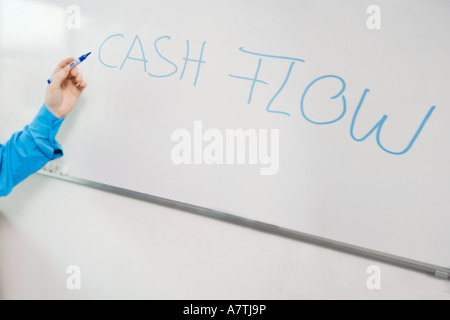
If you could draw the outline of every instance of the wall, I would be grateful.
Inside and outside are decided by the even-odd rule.
[[[0,201],[0,299],[116,299],[120,298],[155,299],[316,299],[392,299],[396,298],[419,299],[450,299],[450,282],[436,279],[430,276],[330,250],[166,208],[113,195],[41,176],[33,176],[14,191],[12,195]],[[78,292],[66,289],[66,268],[70,265],[80,265],[82,272],[82,288]],[[366,286],[366,268],[373,264],[380,266],[382,273],[382,290],[369,291]]]

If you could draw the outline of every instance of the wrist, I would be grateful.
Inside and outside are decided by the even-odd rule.
[[[53,108],[48,106],[45,102],[44,105],[49,112],[55,117],[58,119],[62,119],[66,116],[63,115],[59,112],[58,112],[57,108]]]
[[[57,119],[60,120],[65,118],[65,116],[60,113],[56,108],[49,107],[47,104],[48,103],[44,103],[43,107],[53,116]]]

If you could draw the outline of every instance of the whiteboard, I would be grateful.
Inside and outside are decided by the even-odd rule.
[[[74,28],[72,1],[1,0],[0,46],[0,136],[3,141],[33,118],[42,101],[48,76],[56,63],[65,57],[94,52],[80,67],[89,85],[75,111],[66,119],[58,138],[66,154],[60,163],[67,166],[72,176],[226,212],[270,224],[442,266],[449,266],[450,182],[450,94],[448,73],[450,69],[450,3],[446,1],[377,1],[381,14],[381,29],[368,29],[369,1],[344,1],[253,0],[77,1],[81,16],[80,29]],[[206,131],[225,134],[230,129],[279,132],[278,166],[275,175],[261,175],[262,164],[175,164],[172,155],[176,142],[171,139],[180,128],[201,139]]]

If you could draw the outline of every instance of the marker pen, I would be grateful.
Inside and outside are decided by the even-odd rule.
[[[69,65],[71,71],[73,69],[85,60],[91,53],[90,51],[89,53],[82,56],[70,64]],[[48,84],[49,84],[53,81],[56,76],[56,74],[51,77],[51,78],[47,80]]]

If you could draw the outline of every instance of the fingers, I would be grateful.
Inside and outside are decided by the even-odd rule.
[[[82,92],[87,85],[87,81],[83,80],[83,76],[77,68],[71,69],[67,66],[74,61],[74,58],[68,58],[62,61],[61,61],[55,71],[56,76],[54,80],[52,81],[51,85],[56,87],[61,85],[65,79],[70,79],[75,86]]]
[[[69,64],[71,63],[75,60],[72,56],[71,58],[67,58],[60,62],[57,67],[53,73],[53,75],[55,74],[61,70]]]
[[[77,69],[73,69],[70,74],[70,77],[73,83],[76,85],[80,84],[83,80],[83,76]]]
[[[88,83],[84,80],[83,79],[83,75],[79,72],[80,71],[76,68],[71,71],[70,76],[73,83],[74,84],[77,86],[80,91],[81,91],[86,88],[87,84]]]
[[[83,75],[77,70],[73,70],[77,72],[74,72],[73,74],[75,78],[78,83],[82,81],[83,79]]]
[[[55,79],[51,82],[50,86],[56,87],[60,87],[63,81],[68,77],[70,72],[70,68],[67,66],[66,66],[57,73]]]
[[[80,73],[76,78],[76,80],[75,78],[76,83],[81,83],[83,79],[83,77]]]
[[[70,76],[72,77],[70,78],[76,78],[80,73],[78,69],[76,68],[74,68],[71,72]]]
[[[82,91],[87,87],[87,82],[84,80],[80,82],[78,86],[79,90]]]

